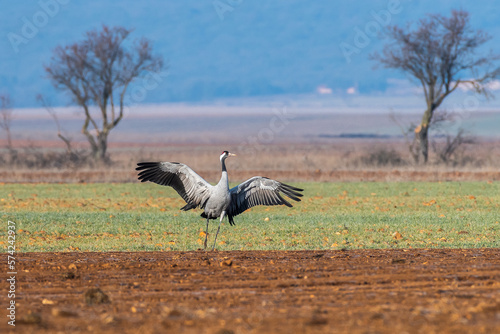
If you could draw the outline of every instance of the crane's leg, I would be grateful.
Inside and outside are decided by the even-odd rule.
[[[205,251],[207,247],[208,228],[209,226],[209,220],[207,217],[207,223],[205,237],[204,246]]]
[[[212,250],[215,250],[217,237],[219,232],[221,223],[225,215],[225,211],[223,211],[220,218],[220,222],[217,230],[214,242],[214,245]]]

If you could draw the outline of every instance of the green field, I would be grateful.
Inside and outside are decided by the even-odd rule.
[[[236,226],[231,227],[225,219],[217,243],[218,250],[247,250],[254,249],[271,250],[385,248],[446,248],[500,247],[500,182],[453,182],[439,183],[405,182],[398,183],[362,182],[356,183],[293,183],[305,189],[303,202],[295,203],[294,208],[278,207],[257,207],[235,218]],[[7,225],[9,220],[16,223],[16,250],[22,252],[55,251],[112,251],[195,250],[203,246],[205,220],[199,216],[202,210],[180,211],[183,201],[172,189],[152,184],[129,183],[125,184],[2,184],[0,190],[1,223],[0,248],[4,252],[8,250]],[[209,239],[210,247],[219,221],[211,221]]]

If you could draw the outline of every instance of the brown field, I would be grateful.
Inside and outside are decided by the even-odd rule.
[[[414,250],[286,251],[277,251],[106,253],[19,253],[16,328],[9,327],[5,318],[0,324],[0,331],[15,333],[257,333],[500,333],[500,249],[453,249],[439,250],[420,249]],[[89,289],[99,287],[109,298],[89,294]]]

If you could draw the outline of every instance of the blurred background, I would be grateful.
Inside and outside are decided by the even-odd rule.
[[[453,8],[470,13],[470,27],[488,32],[492,38],[476,51],[480,53],[500,53],[500,2],[386,0],[382,1],[316,1],[282,0],[259,2],[246,0],[120,1],[85,2],[66,0],[41,0],[25,2],[1,1],[0,78],[0,95],[7,97],[0,138],[3,167],[0,181],[31,180],[22,169],[98,169],[112,164],[115,170],[129,171],[140,159],[178,160],[209,173],[217,171],[219,151],[230,149],[241,156],[232,166],[240,170],[289,172],[284,177],[326,180],[335,179],[334,171],[380,169],[498,171],[500,132],[500,101],[491,97],[500,93],[500,81],[492,80],[487,86],[492,96],[488,98],[469,89],[459,89],[445,100],[440,109],[455,115],[431,132],[429,164],[416,163],[409,152],[408,130],[419,123],[427,104],[420,83],[406,73],[384,67],[372,59],[373,52],[382,52],[389,41],[382,33],[387,26],[407,27],[412,21],[415,25],[429,13],[449,16]],[[88,139],[81,131],[85,118],[82,109],[68,91],[55,88],[45,69],[52,64],[56,48],[82,42],[89,31],[100,31],[104,26],[131,29],[126,46],[131,47],[134,40],[145,38],[151,42],[151,53],[163,60],[163,68],[153,73],[146,73],[131,82],[125,93],[123,119],[110,131],[105,164],[100,164],[90,157]],[[459,134],[464,141],[447,158],[442,152]],[[132,176],[125,172],[111,180],[127,181]],[[91,113],[99,114],[97,105],[90,103]],[[291,172],[308,172],[301,176]],[[17,177],[10,166],[16,166]]]

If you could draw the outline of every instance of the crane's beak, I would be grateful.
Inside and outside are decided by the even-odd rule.
[[[238,155],[231,153],[230,154],[229,152],[228,157],[235,157]]]

